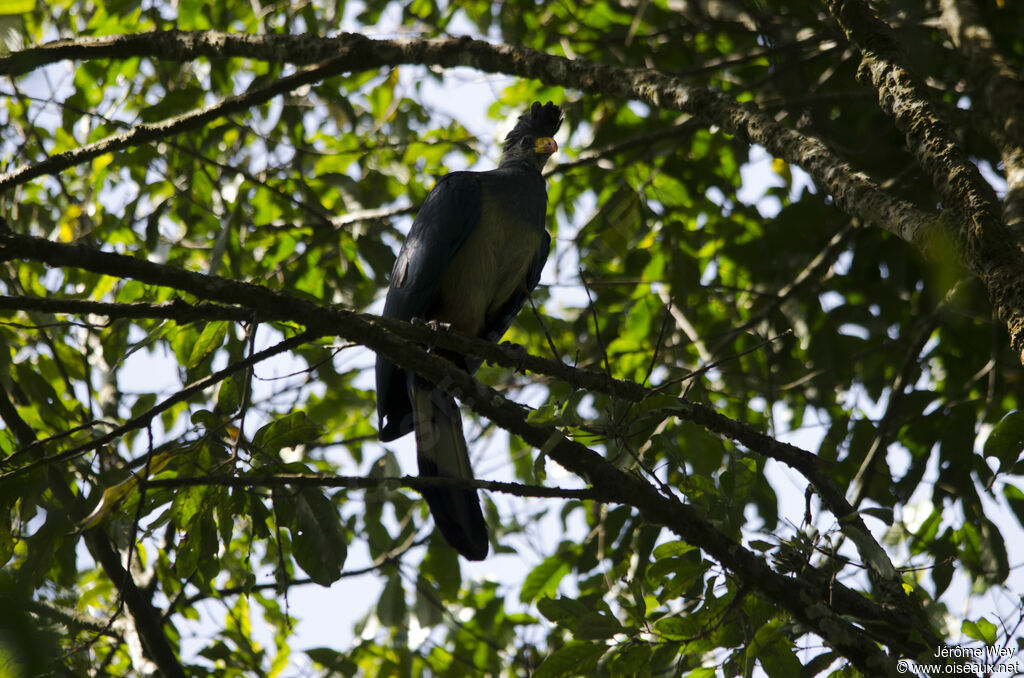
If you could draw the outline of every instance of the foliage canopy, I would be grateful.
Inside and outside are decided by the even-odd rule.
[[[5,3],[0,61],[0,310],[0,667],[13,675],[318,675],[746,676],[895,675],[899,658],[925,662],[941,643],[996,645],[1017,653],[1023,611],[1019,545],[1024,512],[1021,359],[1024,342],[1024,83],[1024,3],[965,0],[795,3],[767,0],[357,3],[101,2]],[[489,347],[373,316],[410,217],[437,177],[452,169],[493,167],[508,122],[532,101],[552,99],[567,111],[558,163],[549,167],[549,217],[556,244],[540,289],[507,338],[525,348]],[[463,402],[497,556],[470,569],[433,532],[404,448],[376,443],[370,370],[374,350],[457,390]],[[315,587],[380,593],[365,609],[325,609],[290,602]],[[489,361],[473,381],[421,347],[426,343],[483,356]],[[301,619],[353,626],[334,643],[310,646]]]

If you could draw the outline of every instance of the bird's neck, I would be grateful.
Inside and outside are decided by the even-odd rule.
[[[540,173],[541,167],[535,162],[521,156],[511,156],[503,155],[497,167],[505,169],[519,168]]]

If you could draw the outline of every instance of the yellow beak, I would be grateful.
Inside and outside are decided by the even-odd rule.
[[[543,137],[537,139],[535,143],[535,153],[545,155],[549,155],[557,151],[558,146],[555,140],[551,137]]]

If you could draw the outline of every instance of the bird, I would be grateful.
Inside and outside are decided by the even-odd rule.
[[[382,316],[409,321],[419,320],[498,343],[538,283],[552,243],[546,228],[547,188],[541,169],[559,147],[553,138],[563,119],[561,108],[549,100],[546,104],[536,101],[520,118],[505,138],[498,168],[487,171],[454,171],[440,178],[422,203],[393,267]],[[378,354],[375,364],[379,440],[387,443],[415,430],[419,476],[474,479],[458,406],[451,394]],[[489,550],[488,531],[476,489],[421,488],[435,525],[447,543],[468,560],[484,560]],[[476,357],[445,355],[459,368],[473,374],[482,362]]]

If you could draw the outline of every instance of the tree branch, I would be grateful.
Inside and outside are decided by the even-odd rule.
[[[138,587],[130,573],[121,563],[120,557],[102,528],[96,527],[86,531],[84,537],[90,551],[118,591],[131,617],[133,626],[140,638],[147,655],[157,664],[163,676],[170,678],[184,678],[186,674],[164,632],[162,617],[144,591]]]
[[[673,496],[664,494],[640,477],[621,471],[599,454],[550,427],[529,422],[522,407],[459,370],[453,370],[449,361],[416,345],[400,348],[402,340],[388,331],[368,345],[403,368],[415,372],[457,398],[465,405],[539,450],[571,472],[586,480],[616,502],[636,507],[649,522],[665,526],[685,541],[704,550],[743,581],[802,621],[868,675],[895,675],[895,663],[858,629],[833,611],[825,601],[842,611],[849,604],[860,606],[866,599],[837,582],[823,588],[788,578],[773,571],[761,559],[721,532],[691,506],[680,502]],[[927,651],[927,646],[909,637],[895,638],[889,639],[900,653]],[[901,615],[891,615],[873,604],[878,619],[897,620],[905,629],[907,625]]]
[[[14,75],[60,59],[153,57],[166,60],[183,61],[203,57],[242,57],[297,64],[321,63],[315,68],[284,78],[260,90],[266,97],[247,94],[260,102],[313,80],[347,72],[407,64],[472,67],[478,70],[537,78],[544,82],[625,99],[638,99],[656,107],[688,113],[765,147],[775,155],[806,169],[821,187],[831,193],[843,210],[883,227],[928,252],[938,219],[890,196],[865,175],[839,159],[821,141],[784,127],[751,103],[741,104],[728,95],[686,85],[682,80],[650,69],[632,69],[563,58],[525,48],[494,44],[469,38],[374,40],[350,32],[334,38],[306,36],[225,34],[213,32],[174,31],[59,41],[0,57],[0,74]],[[192,127],[170,129],[166,126],[186,124],[183,117],[149,125],[134,141],[142,144]],[[216,118],[216,106],[227,106],[222,113],[233,112],[240,97],[234,97],[202,110]],[[44,173],[29,166],[0,177],[1,191],[15,172]],[[91,146],[114,140],[115,136]]]
[[[346,34],[333,38],[311,35],[256,35],[241,33],[222,33],[214,31],[191,31],[169,30],[133,34],[75,38],[54,41],[0,56],[0,75],[15,77],[47,65],[65,60],[122,59],[144,57],[173,62],[189,61],[199,58],[243,58],[301,65],[311,65],[336,56]]]
[[[1003,218],[1019,246],[1024,247],[1024,123],[1021,119],[1021,113],[1024,109],[1024,87],[1019,74],[996,49],[991,34],[982,22],[976,7],[971,0],[941,0],[941,22],[954,44],[965,57],[973,77],[971,84],[980,93],[992,132],[992,137],[1002,156],[1007,184],[1007,190],[1003,203]]]
[[[116,551],[105,533],[98,527],[84,532],[84,540],[90,552],[102,568],[117,591],[121,601],[127,606],[131,624],[129,631],[137,633],[148,656],[167,678],[184,678],[185,673],[164,631],[161,617],[154,608],[151,601],[137,586],[134,580],[121,564]],[[50,467],[45,470],[51,495],[43,500],[47,511],[54,520],[83,517],[82,502],[69,488],[63,476]],[[15,434],[20,446],[29,447],[36,441],[36,433],[18,414],[5,389],[0,389],[0,415]]]
[[[320,64],[247,94],[228,98],[219,104],[161,123],[155,123],[19,169],[0,177],[0,189],[134,143],[144,143],[200,125],[216,117],[251,106],[304,84],[342,73],[405,64],[433,65],[450,68],[459,66],[538,79],[546,83],[627,99],[636,99],[656,107],[688,113],[764,147],[773,154],[805,169],[823,191],[830,193],[841,210],[900,236],[928,257],[947,252],[936,244],[951,230],[962,247],[963,263],[983,281],[1002,321],[1007,325],[1015,354],[1024,362],[1024,253],[1006,245],[1011,242],[1008,231],[992,216],[990,188],[987,194],[973,172],[960,161],[956,147],[949,157],[956,181],[936,184],[956,199],[945,202],[958,208],[959,228],[952,228],[948,216],[926,213],[890,195],[867,176],[836,156],[822,141],[786,127],[751,102],[741,103],[723,93],[686,85],[683,80],[651,69],[633,69],[564,58],[510,45],[496,45],[471,38],[375,40],[347,32],[335,38],[280,35],[261,36],[207,32],[158,31],[144,34],[59,41],[0,57],[0,74],[16,75],[60,59],[151,57],[178,61],[199,58],[245,57],[297,64]],[[947,156],[935,153],[929,142],[944,144],[947,137],[928,125],[914,127],[914,136],[928,131],[915,147],[930,172],[946,166]],[[919,100],[895,88],[886,96],[900,103],[896,123],[911,122],[905,103]],[[894,72],[883,60],[873,60],[878,66],[872,77]],[[968,208],[981,210],[976,215],[963,212]]]
[[[495,345],[389,319],[377,318],[335,307],[327,309],[309,301],[255,285],[193,273],[125,256],[8,233],[0,235],[0,258],[23,257],[171,286],[216,301],[260,308],[271,317],[305,323],[311,333],[333,333],[371,348],[401,366],[424,376],[480,414],[534,446],[572,472],[590,482],[606,500],[638,507],[649,521],[666,526],[688,542],[701,547],[730,570],[812,628],[869,675],[892,674],[894,664],[848,622],[836,616],[823,601],[835,601],[839,612],[856,610],[866,618],[885,621],[909,634],[912,627],[920,638],[923,631],[834,581],[825,586],[797,582],[772,571],[762,560],[719,531],[693,508],[663,494],[640,478],[622,472],[589,448],[566,438],[554,428],[529,423],[522,408],[460,370],[452,370],[451,362],[422,348],[416,342],[434,342],[445,349],[462,345],[483,356],[511,366],[532,365],[572,384],[604,391],[613,389],[618,398],[642,399],[651,393],[637,384],[574,368]],[[814,466],[815,456],[770,438],[699,405],[679,401],[673,411],[711,429],[726,433],[754,450],[765,451],[808,474],[824,488],[822,497],[829,506],[838,501]],[[890,641],[896,651],[914,654],[928,649],[906,635],[894,633]],[[840,508],[835,513],[846,516],[847,512]]]
[[[39,162],[21,167],[0,175],[0,193],[43,175],[56,174],[70,167],[87,162],[101,155],[117,151],[128,147],[141,145],[199,128],[219,118],[247,110],[304,85],[313,84],[333,75],[350,70],[353,55],[343,47],[337,55],[321,64],[281,78],[265,86],[250,90],[244,94],[229,97],[215,104],[155,123],[142,123],[132,126],[129,130],[106,138],[47,158]]]
[[[34,450],[37,445],[31,444],[16,451],[0,462],[0,469],[10,469],[0,473],[0,481],[12,476],[26,473],[38,467],[67,461],[118,439],[127,433],[144,427],[157,416],[177,403],[186,401],[193,395],[222,381],[233,374],[270,357],[293,349],[320,336],[317,332],[307,330],[266,349],[237,361],[218,371],[183,388],[164,400],[108,432],[64,451],[35,460],[20,466],[13,466],[16,462]]]
[[[89,613],[39,600],[27,600],[23,602],[29,611],[39,616],[62,624],[70,629],[82,629],[117,638],[122,638],[105,620],[93,616]]]
[[[397,320],[367,315],[336,307],[326,308],[286,293],[251,284],[191,272],[122,255],[102,252],[83,246],[54,243],[43,239],[9,233],[0,235],[0,259],[22,257],[117,276],[134,278],[146,283],[169,286],[216,301],[261,310],[269,319],[289,319],[307,326],[307,333],[323,334],[334,333],[364,345],[402,365],[423,352],[418,343],[434,345],[461,354],[471,354],[500,365],[552,376],[577,388],[601,392],[637,403],[657,393],[633,382],[615,379],[604,373],[578,369],[557,361],[540,358],[513,348]],[[818,467],[817,457],[794,446],[782,444],[742,423],[723,416],[706,407],[679,399],[671,414],[697,423],[717,434],[743,443],[751,450],[794,467],[808,479],[831,512],[847,527],[865,562],[882,580],[892,582],[897,579],[894,567],[842,493]],[[149,411],[104,436],[36,463],[48,463],[69,458],[116,438],[148,421]],[[190,393],[209,386],[212,376],[189,387]],[[423,375],[446,390],[450,380],[439,380]],[[161,408],[181,392],[152,408]],[[246,361],[240,361],[220,372],[237,367]],[[501,423],[485,412],[480,412],[496,423]],[[544,445],[534,445],[543,451]]]
[[[574,499],[602,502],[616,502],[613,497],[597,488],[577,489],[528,485],[517,483],[474,479],[466,480],[453,478],[408,476],[393,477],[340,476],[332,474],[301,474],[280,473],[274,474],[182,476],[165,478],[149,479],[143,482],[148,486],[174,488],[194,486],[218,486],[240,488],[267,487],[271,488],[292,487],[323,487],[357,489],[395,489],[403,487],[418,491],[435,488],[459,488],[485,490],[521,497]]]
[[[889,28],[878,18],[867,4],[858,0],[825,0],[826,5],[850,41],[858,47],[862,55],[859,77],[870,82],[878,92],[880,108],[892,117],[897,127],[906,137],[907,146],[923,169],[928,172],[945,208],[956,215],[958,226],[954,233],[958,251],[969,270],[982,280],[1000,319],[1009,329],[1011,346],[1020,360],[1024,363],[1024,256],[997,212],[998,200],[994,191],[967,156],[955,136],[932,105],[924,84],[904,66],[903,50]]]
[[[261,317],[254,309],[206,303],[191,304],[181,299],[175,299],[166,303],[113,303],[75,299],[10,295],[0,295],[0,310],[18,311],[35,311],[54,314],[90,315],[104,316],[111,319],[159,319],[172,320],[180,324],[221,320],[239,322],[262,322],[269,319]]]

